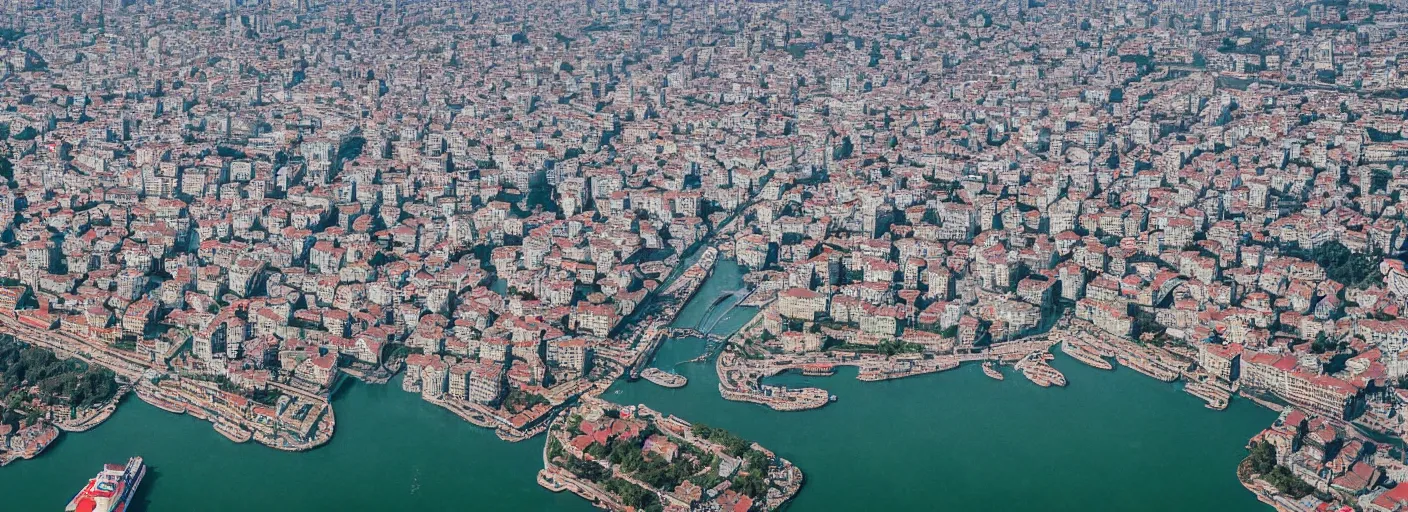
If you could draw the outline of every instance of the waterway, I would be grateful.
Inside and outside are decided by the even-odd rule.
[[[378,387],[349,380],[334,397],[338,426],[331,443],[306,453],[280,452],[255,443],[233,444],[214,431],[208,422],[167,413],[129,396],[110,420],[85,434],[66,434],[38,458],[0,468],[0,510],[19,512],[58,511],[105,462],[122,462],[136,454],[144,457],[152,469],[140,489],[133,512],[300,511],[376,510],[385,511],[460,510],[588,511],[592,508],[575,495],[550,493],[536,484],[535,477],[541,466],[541,443],[534,441],[512,444],[501,441],[489,430],[474,427],[454,415],[401,390],[397,382]]]
[[[703,339],[670,340],[661,349],[654,365],[681,373],[691,380],[685,388],[670,390],[642,381],[617,384],[604,398],[627,404],[639,402],[686,419],[723,427],[761,443],[801,466],[808,481],[791,510],[1173,510],[1269,511],[1235,481],[1235,468],[1248,438],[1272,422],[1275,414],[1239,399],[1225,412],[1209,411],[1193,396],[1129,370],[1099,371],[1060,355],[1054,362],[1071,383],[1065,389],[1041,389],[1012,373],[1001,383],[983,376],[977,364],[938,374],[880,383],[861,383],[846,369],[827,379],[787,375],[774,380],[787,385],[818,385],[839,396],[839,401],[819,410],[787,413],[719,398],[713,364],[682,364],[705,348]],[[102,464],[142,454],[153,467],[134,512],[236,511],[439,510],[590,511],[576,495],[549,493],[533,480],[541,464],[541,442],[507,443],[402,390],[393,382],[389,387],[349,383],[334,396],[338,432],[327,446],[305,453],[284,453],[255,444],[234,445],[215,432],[207,422],[167,413],[130,398],[109,421],[87,433],[67,435],[37,459],[0,467],[0,511],[57,511]],[[733,262],[724,261],[676,321],[678,327],[696,327],[718,294],[740,287],[741,270]],[[757,312],[741,307],[730,310],[711,331],[728,334]]]
[[[794,386],[818,386],[838,396],[838,401],[815,411],[777,412],[760,405],[725,401],[719,397],[713,363],[679,363],[696,357],[705,346],[704,340],[686,338],[665,343],[654,364],[690,378],[687,387],[669,390],[643,381],[619,384],[605,397],[624,404],[641,403],[682,418],[728,429],[778,452],[802,468],[808,479],[792,510],[1004,510],[1082,511],[1090,509],[1160,511],[1217,510],[1226,512],[1271,510],[1239,485],[1234,473],[1248,439],[1273,421],[1275,413],[1240,399],[1223,412],[1206,409],[1202,401],[1177,388],[1126,369],[1099,371],[1060,354],[1053,363],[1071,381],[1067,388],[1040,388],[1009,369],[1006,381],[990,380],[975,363],[947,372],[878,383],[857,382],[854,369],[842,369],[833,377],[780,376],[768,382]],[[676,327],[696,327],[715,296],[739,286],[740,270],[734,263],[721,260],[712,278],[678,317]],[[731,333],[747,322],[757,311],[735,307],[711,332]]]

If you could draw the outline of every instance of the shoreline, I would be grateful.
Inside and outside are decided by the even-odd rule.
[[[231,418],[233,411],[221,410],[229,407],[212,404],[208,409],[206,404],[192,402],[182,389],[162,391],[160,386],[152,384],[150,389],[140,384],[134,385],[134,394],[143,402],[165,412],[180,415],[184,414],[210,423],[212,429],[227,439],[238,444],[252,440],[262,445],[281,451],[300,452],[314,449],[330,441],[335,427],[335,418],[330,401],[322,401],[316,418],[311,421],[303,421],[308,437],[296,435],[279,420],[271,427],[255,423],[251,425],[243,414],[238,415],[238,420]],[[165,393],[175,393],[174,397]]]
[[[825,390],[813,387],[793,389],[762,384],[762,380],[795,370],[808,373],[803,366],[818,362],[792,363],[761,369],[749,367],[754,360],[740,357],[730,349],[736,345],[730,342],[715,363],[720,378],[719,395],[726,400],[756,403],[784,413],[822,408],[836,399]],[[983,352],[945,354],[932,359],[916,360],[890,357],[883,360],[858,354],[853,360],[830,360],[823,362],[833,371],[838,366],[858,367],[857,381],[872,382],[898,379],[954,369],[969,361],[1014,360],[1039,351],[1049,353],[1056,340],[1035,336],[993,345]],[[335,426],[330,399],[324,397],[325,415],[317,421],[317,436],[299,443],[287,435],[261,435],[225,419],[219,412],[175,397],[164,397],[138,385],[131,390],[143,401],[172,414],[189,414],[212,424],[212,428],[234,444],[252,441],[283,451],[300,452],[314,449],[330,441]],[[588,389],[559,403],[520,429],[513,428],[503,418],[479,407],[467,406],[455,407],[444,401],[424,400],[449,411],[472,425],[494,430],[496,436],[507,442],[522,442],[550,430],[553,418],[575,401],[599,396],[622,378],[630,375],[629,369],[637,365],[648,365],[654,350],[635,350],[633,361],[624,363],[620,373],[592,382]],[[369,384],[387,385],[397,372],[380,367],[366,371],[360,368],[344,367],[340,372]],[[727,367],[729,361],[738,362],[747,375],[754,377],[755,387],[738,390],[725,387]],[[556,490],[544,484],[552,493],[567,490],[561,474],[554,475],[546,467],[539,475],[540,486],[545,479],[560,487]],[[1121,360],[1121,364],[1160,381],[1171,382],[1179,377],[1167,380]],[[1163,363],[1151,356],[1137,361],[1158,368]],[[702,279],[689,288],[691,298],[707,279]],[[1126,351],[1111,347],[1115,357],[1123,359]],[[1098,349],[1086,349],[1096,358],[1104,356]],[[684,308],[682,303],[672,312],[671,319]],[[657,348],[666,340],[662,337],[651,348]],[[1073,356],[1077,360],[1096,368],[1100,367]],[[909,365],[907,369],[895,370],[902,363]],[[636,334],[643,335],[647,329],[642,329]],[[100,420],[84,429],[95,427]],[[108,410],[103,419],[112,416]],[[1134,341],[1122,340],[1133,346]],[[416,393],[420,389],[405,389]]]
[[[612,510],[628,510],[618,495],[558,464],[558,459],[588,464],[597,458],[575,446],[570,429],[562,427],[569,417],[580,423],[585,418],[617,424],[627,421],[643,422],[657,433],[650,438],[678,442],[677,448],[723,457],[727,456],[726,450],[707,429],[703,435],[688,421],[658,412],[644,405],[620,405],[600,399],[586,398],[571,408],[563,410],[548,423],[548,434],[542,451],[543,467],[537,474],[537,483],[551,492],[571,491],[595,506]],[[763,496],[753,496],[748,503],[762,510],[780,510],[799,494],[805,480],[804,474],[798,466],[755,442],[748,442],[748,453],[758,452],[768,464],[765,468],[741,467],[736,471],[763,475],[763,482],[767,489]],[[638,479],[631,470],[623,470],[619,464],[603,464],[609,473],[596,477],[628,482],[655,496],[660,505],[684,507],[692,510],[721,505],[731,492],[736,497],[742,494],[732,490],[727,479],[706,494],[688,478],[671,489],[660,489]],[[711,468],[707,466],[694,477],[709,474]],[[696,494],[680,491],[693,484]],[[753,460],[748,457],[731,457],[735,460]],[[623,435],[614,442],[624,442],[627,436]],[[615,411],[617,416],[609,416],[606,411]],[[650,450],[650,440],[646,440],[646,449]],[[730,489],[722,494],[716,493],[722,489]]]

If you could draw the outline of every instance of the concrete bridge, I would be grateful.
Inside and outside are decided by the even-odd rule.
[[[748,296],[752,291],[745,287],[740,289],[729,291],[719,295],[701,317],[695,327],[700,331],[709,332]],[[724,304],[729,305],[720,309]],[[729,299],[734,299],[730,304]]]
[[[1179,287],[1186,283],[1186,279],[1180,277],[1176,277],[1165,280],[1156,292],[1152,304],[1156,307],[1163,303],[1165,299],[1175,291]]]
[[[691,337],[703,339],[710,342],[721,342],[728,338],[718,334],[713,334],[702,332],[696,329],[688,328],[676,328],[670,330],[670,336],[678,338],[681,337]]]

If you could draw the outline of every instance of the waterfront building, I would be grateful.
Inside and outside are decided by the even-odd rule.
[[[791,288],[778,293],[778,312],[787,318],[803,320],[814,320],[818,314],[826,311],[828,302],[826,296],[804,288]]]
[[[1240,360],[1243,347],[1237,344],[1229,344],[1199,343],[1198,348],[1198,365],[1216,378],[1229,384],[1237,380],[1240,367]]]
[[[501,398],[503,391],[505,369],[503,365],[495,363],[484,363],[475,368],[471,376],[469,384],[469,399],[482,404],[494,404]]]

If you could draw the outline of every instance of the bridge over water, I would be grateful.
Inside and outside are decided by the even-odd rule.
[[[711,342],[720,342],[728,338],[718,334],[705,333],[693,328],[676,328],[670,330],[670,336],[677,338],[690,337],[702,339]]]
[[[747,297],[752,292],[746,287],[721,293],[709,306],[696,324],[695,329],[704,333],[708,333]]]

